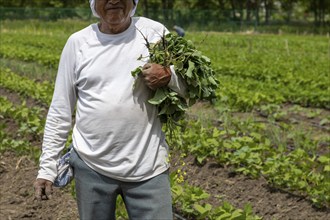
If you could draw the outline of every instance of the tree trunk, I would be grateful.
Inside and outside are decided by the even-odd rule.
[[[315,25],[318,25],[319,24],[319,20],[317,19],[319,19],[319,15],[318,8],[317,0],[313,0],[312,5],[312,6],[314,13],[314,21]]]
[[[143,10],[143,14],[145,17],[149,17],[149,15],[148,10],[149,12],[148,0],[143,0],[142,3],[143,1],[143,6],[142,4]]]
[[[273,7],[273,0],[265,0],[265,23],[268,24],[269,24],[269,22],[271,18],[271,14]]]
[[[259,25],[260,21],[259,14],[259,10],[260,4],[259,0],[255,0],[255,13],[256,25]]]
[[[222,14],[223,17],[226,17],[227,13],[228,10],[226,9],[224,0],[218,0],[219,9],[219,13],[218,14],[220,18]]]
[[[236,1],[235,0],[231,0],[230,2],[231,4],[232,14],[232,18],[235,22],[237,20],[236,11]]]
[[[323,25],[321,26],[325,25],[325,9],[326,5],[325,4],[325,0],[320,0],[320,8],[319,6],[320,10],[320,25]]]
[[[163,15],[165,20],[168,21],[168,2],[169,1],[165,0],[160,1],[162,2]]]
[[[239,10],[240,16],[239,18],[241,25],[243,21],[244,11],[244,2],[243,1],[239,1]]]
[[[247,22],[251,21],[251,11],[253,11],[252,4],[251,0],[247,0],[246,3],[246,9],[247,11],[246,16],[246,20]]]
[[[19,7],[25,7],[26,3],[25,5],[25,0],[21,0],[20,3]]]

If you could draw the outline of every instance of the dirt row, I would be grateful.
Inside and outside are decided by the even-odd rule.
[[[19,156],[12,152],[8,151],[0,154],[0,181],[1,185],[0,190],[0,220],[23,219],[40,219],[51,220],[56,219],[71,220],[78,219],[78,214],[75,200],[69,192],[69,188],[61,189],[55,188],[53,197],[52,199],[41,202],[34,200],[34,194],[33,183],[37,174],[37,167],[34,161],[26,156]]]

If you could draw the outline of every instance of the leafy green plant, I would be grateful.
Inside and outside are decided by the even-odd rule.
[[[296,149],[286,146],[286,141],[295,137],[286,137],[285,134],[290,130],[282,130],[278,127],[271,127],[257,123],[247,124],[243,121],[235,122],[232,121],[232,126],[237,128],[235,130],[229,129],[222,130],[212,127],[203,127],[200,122],[189,121],[185,123],[185,127],[175,130],[175,132],[182,132],[182,135],[176,134],[176,138],[170,141],[171,146],[178,146],[178,148],[187,154],[194,154],[199,164],[209,157],[215,158],[219,163],[233,166],[237,172],[256,178],[262,176],[268,181],[271,186],[292,192],[309,198],[317,206],[329,206],[330,202],[330,198],[326,195],[330,194],[328,185],[329,177],[329,167],[326,163],[329,156],[325,154],[320,155],[320,159],[318,160],[315,146],[318,142],[313,142],[308,139],[302,139],[293,143],[299,143]],[[271,141],[271,135],[275,135],[276,142]],[[268,133],[267,129],[271,129],[273,133]],[[275,131],[274,128],[280,129]],[[262,135],[267,133],[267,136]]]
[[[53,84],[46,81],[39,83],[25,77],[23,77],[13,72],[9,69],[4,69],[0,67],[0,78],[1,76],[0,86],[1,86],[22,95],[26,97],[31,97],[39,101],[40,101],[48,106],[51,102],[54,85]]]
[[[187,107],[192,105],[198,100],[206,100],[214,102],[216,97],[215,92],[218,86],[218,81],[215,77],[214,72],[211,66],[211,60],[195,48],[192,42],[171,33],[162,36],[160,41],[153,43],[148,42],[147,38],[145,38],[147,47],[149,51],[149,62],[160,64],[166,67],[174,65],[176,74],[183,78],[187,85],[187,96],[188,100],[180,96],[175,92],[166,87],[160,88],[157,89],[152,99],[149,100],[149,103],[158,106],[159,112],[158,114],[162,122],[167,122],[169,129],[173,129],[173,124],[184,118]],[[141,73],[142,69],[140,67],[133,71],[132,74],[135,77]]]
[[[214,208],[211,204],[205,202],[205,200],[211,196],[206,192],[198,187],[187,184],[187,182],[180,184],[177,181],[175,173],[171,173],[170,178],[171,182],[172,196],[174,205],[178,206],[180,213],[189,218],[198,219],[208,219],[212,220],[229,219],[238,220],[243,219],[258,220],[262,218],[253,214],[251,205],[246,204],[244,210],[238,209],[234,207],[228,202],[224,201],[222,205]]]

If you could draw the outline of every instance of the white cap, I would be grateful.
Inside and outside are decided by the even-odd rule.
[[[95,9],[95,0],[88,0],[90,1],[90,5],[93,15],[98,18],[100,17],[97,13]],[[137,6],[139,0],[134,0],[135,4],[131,12],[130,16],[132,17],[135,13]]]

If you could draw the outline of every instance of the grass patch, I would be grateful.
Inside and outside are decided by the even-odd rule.
[[[35,62],[26,62],[21,60],[15,59],[0,58],[0,66],[2,67],[11,69],[14,72],[20,75],[28,78],[32,80],[43,81],[48,81],[52,82],[55,81],[57,70],[51,67],[47,67],[41,64],[39,64]]]

